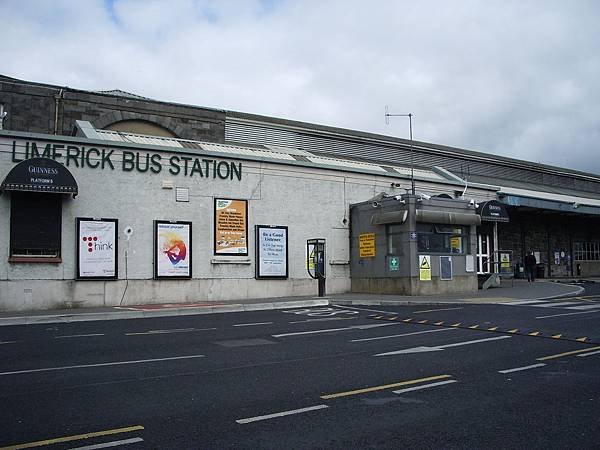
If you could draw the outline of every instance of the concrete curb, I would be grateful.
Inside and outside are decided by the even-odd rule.
[[[112,311],[93,313],[55,314],[32,316],[24,316],[0,318],[0,326],[27,325],[58,323],[66,323],[92,321],[137,319],[161,317],[192,315],[199,315],[223,313],[270,310],[305,307],[324,306],[329,305],[329,299],[291,301],[287,302],[281,301],[250,304],[241,304],[221,305],[213,307],[193,308],[177,308],[152,311]]]

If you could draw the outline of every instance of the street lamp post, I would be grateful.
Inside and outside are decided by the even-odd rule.
[[[411,180],[411,191],[412,195],[415,195],[414,167],[413,156],[413,144],[412,121],[413,113],[403,114],[390,114],[386,105],[386,111],[385,115],[386,119],[386,123],[389,123],[389,117],[409,117],[410,145],[410,158]]]

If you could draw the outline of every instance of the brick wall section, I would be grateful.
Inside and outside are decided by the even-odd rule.
[[[212,142],[225,142],[225,112],[211,109],[103,94],[98,94],[66,88],[61,91],[60,87],[23,84],[8,80],[0,80],[0,103],[4,104],[5,110],[8,114],[4,122],[4,128],[8,130],[55,134],[54,126],[56,107],[58,102],[58,117],[56,134],[71,135],[77,119],[89,121],[97,128],[104,128],[109,125],[124,120],[145,120],[159,125],[169,130],[179,138]]]
[[[498,230],[499,240],[501,249],[512,249],[514,262],[523,263],[524,256],[528,250],[540,253],[540,261],[545,267],[545,276],[560,277],[571,276],[572,243],[576,241],[597,241],[597,231],[600,227],[600,219],[595,217],[575,215],[571,216],[560,215],[555,213],[523,212],[511,208],[509,212],[511,219],[511,223],[500,223]],[[586,273],[582,273],[583,276],[600,276],[600,262],[583,263]],[[555,252],[559,253],[559,264],[556,264]],[[573,269],[576,273],[576,263],[574,262]],[[563,251],[565,256],[561,256]]]

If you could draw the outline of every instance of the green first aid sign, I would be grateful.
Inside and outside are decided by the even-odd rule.
[[[397,257],[390,257],[389,262],[389,270],[392,271],[398,271],[399,269],[399,258]]]

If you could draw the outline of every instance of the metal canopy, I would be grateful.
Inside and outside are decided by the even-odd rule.
[[[75,179],[69,170],[55,160],[47,158],[33,158],[22,161],[13,167],[0,185],[0,190],[41,192],[78,195],[78,186]]]

